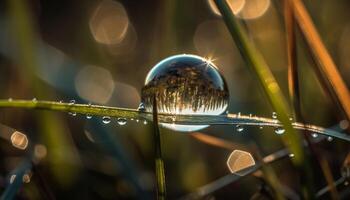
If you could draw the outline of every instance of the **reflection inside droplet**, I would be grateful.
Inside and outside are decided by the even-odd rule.
[[[201,57],[192,55],[176,55],[165,59],[156,65],[148,74],[145,82],[145,86],[142,89],[141,101],[143,102],[147,112],[152,112],[152,106],[153,98],[156,97],[157,101],[157,109],[159,113],[174,114],[205,115],[218,115],[222,113],[227,109],[229,97],[227,86],[225,81],[214,64],[207,60]],[[162,125],[167,128],[179,131],[193,131],[208,127],[206,126],[173,125],[163,123]]]

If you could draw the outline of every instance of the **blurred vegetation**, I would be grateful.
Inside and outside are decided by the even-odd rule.
[[[221,16],[209,1],[198,0],[126,1],[99,0],[83,1],[56,0],[44,1],[9,0],[0,2],[0,99],[36,99],[68,102],[73,99],[78,102],[137,109],[140,99],[140,92],[147,74],[154,65],[166,57],[176,54],[194,54],[211,59],[219,68],[227,82],[230,93],[229,112],[269,117],[274,110],[249,69]],[[15,195],[16,199],[124,199],[152,199],[155,195],[155,184],[153,133],[152,125],[129,120],[125,126],[118,125],[114,119],[108,124],[103,124],[101,117],[94,117],[89,121],[85,116],[36,110],[8,109],[0,108],[0,190],[2,195]],[[162,128],[162,155],[165,167],[167,195],[168,199],[176,199],[194,191],[198,188],[230,173],[226,161],[233,149],[209,145],[191,134],[185,134]],[[283,16],[283,1],[269,0],[237,0],[236,20],[241,21],[249,39],[261,53],[284,95],[288,97],[288,67],[286,34]],[[296,27],[296,44],[300,94],[300,108],[304,122],[349,131],[349,123],[320,81],[321,74],[315,73],[312,57],[301,33]],[[329,53],[348,88],[350,83],[350,34],[349,14],[350,2],[345,0],[327,1],[303,0]],[[234,126],[213,125],[205,129],[201,133],[221,139],[249,152],[259,161],[258,157],[264,157],[284,147],[281,137],[275,134],[273,128],[245,127],[243,132],[236,131]],[[270,197],[271,185],[258,173],[241,178],[238,182],[223,186],[206,198],[226,199],[230,196],[241,200],[259,196]],[[344,161],[349,152],[349,143],[335,138],[331,142],[324,140],[315,144],[321,157],[328,162],[331,175],[337,180],[342,177],[341,168],[350,167]],[[280,160],[269,165],[283,187],[283,194],[293,191],[300,196],[300,181],[295,178],[301,171],[293,166],[291,158]],[[318,161],[308,149],[304,147],[312,169],[315,193],[328,184]],[[20,172],[24,167],[32,170],[24,170],[24,174],[30,174],[30,181],[18,185],[20,191],[5,191],[10,184],[12,174]],[[25,133],[30,143],[25,151],[11,145],[11,134],[16,130]],[[337,188],[338,197],[345,200],[350,197],[349,187],[343,179]],[[332,197],[327,192],[321,199]],[[245,2],[242,8],[238,6],[239,2]]]

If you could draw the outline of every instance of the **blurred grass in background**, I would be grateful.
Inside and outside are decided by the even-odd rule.
[[[211,59],[219,68],[228,83],[230,94],[229,111],[270,117],[273,111],[264,95],[260,92],[259,85],[250,73],[212,1],[195,0],[191,1],[180,0],[146,1],[81,1],[56,0],[46,1],[16,1],[16,5],[24,4],[23,10],[16,13],[9,0],[0,2],[0,98],[42,99],[46,100],[88,102],[104,105],[137,108],[140,100],[140,91],[149,70],[160,60],[171,55],[184,53],[195,54]],[[38,165],[50,191],[58,198],[108,199],[125,198],[135,198],[140,191],[153,195],[155,183],[153,165],[152,131],[150,126],[130,120],[124,127],[113,123],[102,125],[101,119],[91,122],[83,116],[71,116],[60,113],[32,112],[15,109],[2,109],[0,113],[0,123],[26,133],[31,142],[45,145],[48,154]],[[226,168],[226,160],[231,150],[210,146],[184,134],[161,128],[163,158],[166,166],[167,192],[169,198],[176,198],[231,172]],[[263,55],[276,78],[284,94],[288,94],[286,46],[282,5],[278,1],[266,0],[236,0],[233,9],[238,18],[243,19],[249,35]],[[350,45],[349,2],[344,0],[331,1],[321,0],[316,4],[309,0],[304,0],[306,5],[324,42],[346,83],[350,85],[350,66],[349,61]],[[340,124],[345,129],[348,124],[339,117],[336,107],[323,90],[312,69],[313,64],[304,45],[298,45],[298,60],[300,76],[302,114],[307,122],[327,127]],[[242,133],[229,126],[212,126],[202,131],[249,148],[252,142],[259,147],[261,155],[267,155],[283,147],[280,139],[270,128],[247,127]],[[1,140],[0,162],[1,190],[5,189],[9,172],[19,165],[26,154],[16,149],[7,140]],[[333,177],[340,177],[340,168],[350,146],[340,140],[319,143],[322,155],[330,162]],[[237,183],[225,187],[213,194],[218,200],[231,195],[246,200],[259,190],[260,182],[256,177],[250,176]],[[296,189],[299,181],[294,178],[296,173],[289,160],[284,160],[272,165],[281,182]],[[40,185],[32,181],[23,187],[18,197],[33,199],[41,198]],[[326,184],[316,161],[312,160],[317,190]],[[111,144],[105,141],[106,137],[117,143]],[[303,40],[297,33],[298,44]],[[119,144],[117,149],[111,146]]]

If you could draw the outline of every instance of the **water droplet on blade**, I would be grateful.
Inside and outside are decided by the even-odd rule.
[[[176,55],[163,60],[150,70],[146,78],[145,85],[142,89],[141,99],[147,112],[152,112],[153,102],[155,96],[157,100],[157,108],[159,113],[171,114],[206,115],[219,115],[225,112],[228,106],[229,96],[227,84],[215,65],[210,61],[198,56],[190,55]],[[206,125],[174,125],[167,123],[161,123],[164,127],[178,131],[184,131],[186,132],[199,130],[208,126]]]
[[[312,137],[314,138],[317,138],[318,136],[318,134],[316,133],[312,133]]]
[[[126,124],[127,122],[128,121],[124,118],[118,118],[117,121],[118,125],[122,125],[121,126]]]
[[[272,118],[275,119],[277,118],[277,113],[276,112],[272,112]]]
[[[38,99],[34,98],[33,97],[32,102],[36,103],[38,101],[36,100]]]
[[[242,132],[244,129],[245,128],[240,125],[236,125],[236,131],[238,132]]]
[[[108,116],[103,116],[102,118],[102,122],[105,124],[109,124],[111,122],[111,118]]]
[[[327,141],[331,142],[332,140],[333,142],[333,137],[329,136],[327,137]]]
[[[143,123],[145,125],[147,125],[148,123],[145,119]]]
[[[87,114],[86,117],[87,119],[91,119],[92,117],[92,115]]]
[[[75,104],[75,100],[70,100],[69,105],[74,105]]]
[[[276,134],[280,135],[285,133],[285,129],[281,127],[276,127],[274,131],[275,131]]]

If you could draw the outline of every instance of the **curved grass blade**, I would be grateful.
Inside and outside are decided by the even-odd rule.
[[[0,108],[14,108],[37,109],[67,112],[75,112],[79,114],[102,116],[129,118],[144,118],[152,121],[152,113],[141,112],[135,109],[132,109],[113,107],[85,104],[75,104],[47,101],[14,100],[0,100]],[[235,124],[250,126],[284,127],[282,123],[279,120],[255,116],[249,116],[237,114],[220,115],[216,116],[210,115],[176,115],[175,121],[173,121],[174,115],[158,113],[158,119],[160,123],[173,123],[185,125],[222,125]],[[296,122],[290,124],[295,129],[302,130],[306,130],[313,133],[317,133],[341,139],[350,142],[350,136],[332,129],[324,128],[318,126]]]

